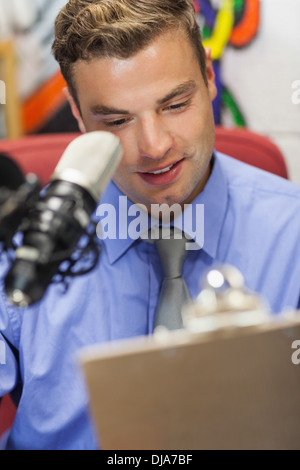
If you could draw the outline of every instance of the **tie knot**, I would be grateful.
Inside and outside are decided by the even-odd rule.
[[[186,239],[183,232],[168,228],[164,233],[163,229],[160,234],[160,238],[154,241],[157,248],[158,253],[160,257],[162,265],[165,278],[174,279],[182,276],[183,266],[186,254]]]

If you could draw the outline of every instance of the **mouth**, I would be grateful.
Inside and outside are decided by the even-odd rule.
[[[142,180],[146,183],[150,185],[165,185],[174,182],[179,175],[183,166],[184,158],[180,160],[165,167],[146,172],[140,172],[138,173]]]
[[[171,168],[176,164],[172,164],[167,167],[160,170],[157,170],[149,172],[148,173],[156,175],[158,174],[162,174],[167,172],[167,171],[171,170]]]

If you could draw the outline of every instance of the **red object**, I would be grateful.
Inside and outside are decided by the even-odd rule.
[[[267,137],[263,135],[252,132],[245,128],[224,128],[220,126],[216,126],[216,143],[215,148],[219,151],[252,165],[275,174],[284,178],[288,179],[288,171],[285,159],[282,153],[274,142]]]
[[[36,131],[53,116],[55,112],[61,108],[64,103],[66,103],[66,98],[63,91],[66,86],[65,82],[60,71],[58,71],[41,85],[22,105],[22,124],[25,133],[33,133]]]
[[[288,179],[288,173],[286,163],[283,155],[277,146],[268,137],[252,132],[245,128],[225,128],[217,125],[216,130],[216,149],[235,158]],[[11,157],[15,159],[25,174],[31,172],[35,173],[41,180],[43,184],[47,183],[57,163],[68,144],[76,137],[81,134],[75,133],[65,133],[60,134],[46,134],[27,136],[18,139],[12,140],[7,139],[0,141],[0,152],[7,152]]]
[[[230,45],[237,47],[244,47],[250,43],[257,35],[260,23],[260,0],[246,0],[244,13],[242,19],[238,24],[234,26],[232,33],[230,37]]]
[[[8,395],[4,396],[0,404],[0,436],[10,427],[14,419],[16,413],[16,409],[15,406]]]
[[[63,152],[67,146],[73,139],[80,134],[75,133],[63,133],[59,134],[46,134],[25,136],[17,139],[5,139],[0,142],[0,152],[5,152],[17,162],[21,169],[26,174],[32,172],[36,174],[41,180],[43,184],[48,183],[50,177]]]

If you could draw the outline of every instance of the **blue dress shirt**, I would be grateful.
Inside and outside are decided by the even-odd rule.
[[[67,292],[59,285],[51,285],[41,303],[22,310],[9,305],[1,285],[0,310],[0,340],[5,346],[5,361],[0,361],[0,396],[10,392],[21,382],[23,388],[15,421],[6,444],[7,449],[94,449],[98,447],[97,438],[88,411],[88,397],[77,359],[78,351],[85,346],[119,339],[151,334],[155,309],[162,277],[160,262],[154,245],[124,236],[129,222],[122,209],[117,232],[123,234],[119,239],[108,238],[101,241],[103,246],[100,261],[91,273],[73,279]],[[202,249],[189,251],[184,268],[185,279],[193,297],[198,294],[201,274],[216,262],[233,264],[242,272],[247,286],[263,295],[274,313],[297,307],[300,289],[300,187],[285,180],[217,153],[210,178],[204,190],[192,204],[204,204],[204,243]],[[100,204],[113,204],[117,212],[122,193],[110,182]],[[2,256],[2,279],[8,266]]]

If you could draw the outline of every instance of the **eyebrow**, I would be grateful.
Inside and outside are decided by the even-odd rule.
[[[91,111],[93,115],[108,115],[117,114],[115,115],[121,114],[119,115],[129,114],[129,111],[106,106],[102,105],[94,105],[96,106],[92,106]]]
[[[174,89],[163,98],[158,101],[158,104],[163,104],[188,92],[193,92],[196,88],[197,86],[195,81],[194,80],[190,80],[181,84]]]
[[[190,94],[195,90],[197,86],[195,80],[189,80],[189,81],[182,83],[172,90],[163,98],[158,100],[157,104],[161,105],[166,103],[177,97],[189,92]],[[112,115],[127,115],[131,113],[127,110],[119,109],[113,107],[109,107],[104,105],[96,105],[91,107],[91,113],[94,115],[105,115],[103,116]]]

